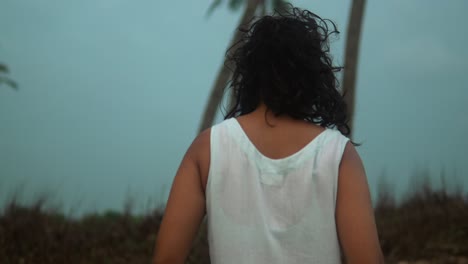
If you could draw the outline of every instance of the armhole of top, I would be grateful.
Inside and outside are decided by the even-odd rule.
[[[338,191],[338,187],[340,175],[339,175],[341,163],[344,153],[344,151],[350,139],[344,136],[339,132],[338,131],[339,135],[337,135],[337,140],[335,152],[335,159],[336,163],[334,167],[335,168],[335,172],[334,193],[334,203],[336,209],[336,203]]]
[[[217,126],[218,125],[215,125],[211,127],[210,132],[210,142],[209,150],[210,148],[209,163],[207,177],[205,189],[205,194],[209,193],[210,186],[211,184],[211,180],[213,172],[213,168],[215,161],[213,157],[217,156],[214,154],[215,150],[214,142],[216,142]]]

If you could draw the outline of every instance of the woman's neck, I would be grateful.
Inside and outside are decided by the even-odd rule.
[[[254,118],[261,120],[260,119],[264,120],[267,124],[274,126],[277,124],[294,123],[305,123],[305,122],[301,120],[295,119],[287,115],[280,115],[278,116],[273,113],[264,103],[260,103],[258,107],[252,112],[249,114]]]

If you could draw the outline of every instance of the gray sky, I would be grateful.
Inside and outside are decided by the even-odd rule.
[[[7,199],[18,186],[25,186],[21,192],[25,202],[44,192],[51,193],[53,202],[60,202],[65,210],[84,211],[122,208],[125,197],[133,197],[141,208],[147,201],[160,202],[165,200],[173,177],[184,152],[194,137],[205,102],[240,14],[221,7],[208,18],[204,16],[211,1],[89,0],[74,1],[52,0],[3,0],[0,11],[0,61],[8,64],[11,70],[10,76],[20,84],[20,91],[15,91],[4,86],[0,87],[0,201]],[[468,190],[468,150],[468,119],[464,115],[464,104],[468,98],[467,60],[468,20],[465,14],[468,9],[468,1],[395,0],[391,1],[368,1],[364,23],[358,81],[355,140],[365,143],[359,149],[367,170],[369,180],[374,196],[379,178],[383,173],[400,195],[407,189],[415,170],[428,169],[436,179],[444,167],[450,184],[463,183]],[[293,1],[298,5],[336,22],[342,34],[333,44],[335,62],[343,63],[343,51],[350,1],[329,0],[325,1]]]

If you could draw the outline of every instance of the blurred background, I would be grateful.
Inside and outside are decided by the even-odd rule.
[[[166,1],[92,0],[70,1],[44,0],[3,0],[0,4],[0,152],[0,204],[5,213],[13,201],[24,206],[31,206],[41,199],[65,218],[79,219],[86,215],[130,210],[135,215],[151,214],[150,210],[164,205],[176,170],[187,148],[197,134],[210,92],[224,59],[224,54],[247,5],[246,1]],[[468,97],[468,56],[467,1],[396,0],[392,1],[367,1],[364,9],[357,66],[353,139],[363,144],[358,149],[365,164],[373,200],[376,205],[379,196],[390,206],[401,203],[422,186],[437,193],[442,190],[445,198],[452,193],[466,202],[468,187],[468,121],[465,108]],[[332,43],[332,53],[336,64],[344,66],[347,32],[353,0],[329,0],[325,1],[289,1],[295,6],[307,9],[336,23],[340,34]],[[464,225],[452,232],[461,231],[460,239],[468,238],[468,228]],[[224,111],[220,106],[214,122],[221,122]],[[267,12],[277,1],[266,1]],[[460,249],[452,255],[465,255]]]

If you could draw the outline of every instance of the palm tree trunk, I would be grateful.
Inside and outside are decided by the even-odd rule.
[[[345,95],[344,99],[347,105],[347,110],[349,118],[349,122],[350,132],[352,133],[354,126],[355,92],[356,94],[356,80],[358,63],[360,39],[362,28],[362,24],[366,1],[367,0],[353,0],[351,10],[348,26],[347,35],[345,57],[345,63],[343,81],[343,91]]]
[[[198,131],[199,133],[204,130],[208,128],[212,125],[218,108],[221,102],[223,96],[224,90],[228,81],[232,74],[229,68],[232,68],[232,65],[225,65],[228,63],[225,59],[221,67],[215,82],[212,88],[208,101],[206,105],[201,123]],[[260,0],[249,0],[245,9],[243,15],[237,28],[241,26],[246,25],[251,19],[254,15]],[[230,47],[241,39],[243,33],[236,29],[234,36],[229,45]]]

